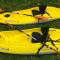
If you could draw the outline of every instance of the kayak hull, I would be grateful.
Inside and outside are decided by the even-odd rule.
[[[32,10],[38,10],[38,7],[34,7],[29,9],[21,10],[20,11],[12,11],[12,13],[9,12],[3,13],[3,14],[0,14],[0,23],[5,23],[5,24],[8,23],[8,24],[16,24],[16,25],[19,25],[19,24],[29,24],[29,23],[35,23],[39,21],[35,17],[32,16]],[[56,8],[56,7],[50,7],[50,6],[47,6],[46,10],[50,14],[50,16],[47,14],[46,13],[43,16],[49,19],[55,19],[55,18],[60,18],[60,13],[59,12],[60,12],[60,8]],[[52,16],[50,17],[50,16]],[[41,16],[41,15],[40,16]],[[52,18],[51,18],[52,17]],[[40,20],[41,21],[41,20]]]
[[[41,43],[32,43],[31,41],[31,37],[33,32],[38,32],[42,34],[40,30],[40,28],[35,28],[31,29],[23,30],[25,32],[29,34],[31,36],[29,37],[25,34],[24,33],[17,30],[16,32],[16,30],[8,31],[1,31],[0,34],[1,38],[0,36],[0,52],[14,54],[21,54],[26,55],[24,54],[28,55],[32,55],[31,54],[35,55],[40,47],[41,47]],[[60,30],[58,29],[56,29],[50,28],[49,31],[50,38],[55,41],[56,40],[60,39]],[[56,51],[49,49],[45,46],[40,50],[39,54],[47,54],[56,53]],[[54,42],[54,43],[57,47],[59,52],[60,50],[60,42]],[[46,44],[55,49],[57,49],[50,43],[52,42],[47,42]]]

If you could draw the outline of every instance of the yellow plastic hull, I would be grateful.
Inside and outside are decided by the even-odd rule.
[[[1,31],[0,34],[1,38],[0,36],[0,52],[8,53],[17,54],[36,54],[38,50],[38,48],[42,45],[39,43],[33,43],[31,42],[31,38],[24,34],[24,33],[14,30],[12,31]],[[53,40],[57,40],[60,39],[60,30],[58,29],[56,29],[50,28],[49,31],[50,38]],[[40,51],[40,55],[41,54],[53,53],[51,52],[56,53],[54,50],[49,49],[45,47]],[[40,32],[40,29],[39,28],[36,28],[32,29],[28,29],[23,31],[29,34],[30,34],[31,37],[32,32]],[[58,51],[60,51],[60,42],[55,42],[55,44],[58,48]],[[53,47],[52,44],[50,42],[45,43],[47,44],[55,49],[54,45]]]
[[[1,14],[0,15],[0,23],[4,23],[15,24],[24,24],[29,23],[38,22],[36,18],[32,16],[27,16],[22,14],[32,15],[32,10],[35,10],[33,9],[38,10],[38,7],[33,7],[35,8],[25,9],[27,10],[14,11],[12,13],[8,12]],[[51,15],[53,17],[50,19],[59,18],[60,18],[60,14],[59,11],[60,13],[60,8],[52,7],[48,6],[46,10],[50,15],[49,17],[47,14],[44,14],[44,16],[50,18]],[[8,17],[4,17],[7,15],[5,14],[10,14],[10,16]]]

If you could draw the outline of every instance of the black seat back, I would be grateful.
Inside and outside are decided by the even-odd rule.
[[[43,27],[42,26],[41,31],[43,35],[42,36],[42,40],[40,41],[45,42],[47,41],[47,39],[48,35],[49,27]]]
[[[32,35],[32,37],[36,38],[37,40],[32,39],[32,41],[31,39],[32,43],[40,43],[42,38],[42,35],[41,34],[37,32],[33,32]]]
[[[45,14],[45,12],[47,5],[40,5],[39,8],[39,10],[32,10],[32,12],[33,16],[41,14],[41,15]]]
[[[47,5],[40,5],[39,8],[39,13],[41,14],[45,14],[46,9]]]
[[[40,43],[47,42],[48,33],[49,29],[49,27],[43,27],[42,26],[41,31],[43,35],[41,35],[41,34],[37,32],[33,32],[32,35],[32,37],[36,38],[37,40],[32,39],[32,43]]]

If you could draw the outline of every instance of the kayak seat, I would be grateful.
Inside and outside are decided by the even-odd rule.
[[[41,34],[37,32],[33,32],[32,35],[32,37],[36,38],[37,40],[32,39],[32,43],[40,43],[47,42],[47,39],[46,39],[48,35],[49,27],[43,27],[42,26],[41,31],[43,34],[42,36]]]
[[[32,41],[31,39],[32,43],[41,43],[42,35],[41,34],[37,32],[33,32],[32,35],[32,37],[36,38],[37,40],[32,39]]]
[[[39,5],[39,10],[32,10],[32,12],[33,16],[41,14],[41,15],[45,14],[45,11],[47,6],[46,5],[42,6],[44,5],[40,6]]]

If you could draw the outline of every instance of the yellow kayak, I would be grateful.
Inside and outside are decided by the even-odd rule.
[[[0,31],[0,52],[8,53],[15,54],[37,54],[38,49],[41,47],[41,43],[32,43],[31,37],[33,32],[37,32],[41,33],[40,28],[35,28],[31,29],[23,30],[24,32],[29,34],[31,36],[29,37],[25,34],[24,33],[17,30],[7,31]],[[55,41],[60,39],[60,30],[59,29],[55,29],[51,28],[49,30],[49,35],[52,40]],[[46,54],[55,53],[57,52],[52,49],[49,49],[45,46],[40,50],[39,54]],[[58,49],[57,51],[60,51],[60,42],[54,42],[54,43]],[[57,49],[50,43],[52,42],[47,42],[46,44],[55,49]]]
[[[26,16],[29,15],[32,15],[32,10],[38,10],[38,7],[34,7],[34,8],[27,9],[18,11],[12,11],[11,13],[9,12],[5,12],[7,13],[0,14],[0,23],[4,23],[15,24],[22,24],[33,23],[38,22],[36,18],[32,16]],[[53,17],[51,19],[60,18],[60,14],[59,11],[60,13],[60,8],[52,7],[48,6],[46,9],[46,10],[50,15],[50,16],[48,14],[44,14],[44,16],[50,19],[50,17],[51,16]],[[26,15],[23,14],[28,14]],[[8,16],[7,17],[7,15],[8,15]]]

